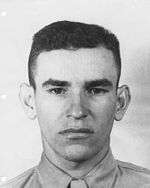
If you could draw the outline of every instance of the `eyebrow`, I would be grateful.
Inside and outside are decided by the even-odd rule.
[[[46,87],[50,85],[53,86],[67,87],[71,85],[70,83],[66,81],[63,81],[52,79],[51,78],[46,81],[42,83],[42,87]]]
[[[113,85],[113,84],[110,80],[103,78],[105,79],[98,79],[90,81],[86,81],[85,84],[85,88],[94,87],[99,87],[97,86],[106,87],[112,87]],[[63,81],[52,79],[51,78],[46,81],[42,83],[42,87],[47,87],[51,85],[52,86],[67,87],[71,86],[71,83],[67,81]]]
[[[85,86],[86,88],[93,87],[99,87],[97,86],[106,87],[113,87],[113,83],[109,80],[104,78],[105,79],[98,79],[90,81],[85,82]]]

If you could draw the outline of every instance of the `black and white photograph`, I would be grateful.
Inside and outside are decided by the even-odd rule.
[[[150,188],[150,2],[145,0],[40,0],[0,0],[0,123],[0,188]]]

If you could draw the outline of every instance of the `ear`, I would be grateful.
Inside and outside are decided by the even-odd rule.
[[[128,86],[126,85],[122,85],[124,86],[118,87],[117,92],[117,101],[116,105],[115,118],[116,121],[120,121],[123,117],[127,109],[131,99],[130,91]]]
[[[32,87],[25,83],[22,83],[20,86],[20,91],[19,96],[20,100],[25,112],[29,118],[33,120],[34,119],[36,118],[35,100],[34,99],[34,91],[33,87]]]

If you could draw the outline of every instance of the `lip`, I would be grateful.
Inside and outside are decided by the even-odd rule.
[[[64,130],[59,133],[60,134],[64,136],[69,139],[83,139],[88,138],[91,134],[95,133],[91,130],[86,128],[75,129],[72,128]]]
[[[66,138],[71,139],[83,139],[87,138],[92,134],[84,133],[67,133],[69,134],[65,134]]]

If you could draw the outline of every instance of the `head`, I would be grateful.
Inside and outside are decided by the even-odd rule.
[[[118,87],[121,70],[121,60],[120,55],[119,42],[115,35],[104,28],[99,26],[75,22],[63,21],[50,24],[39,31],[34,36],[28,63],[29,85],[22,83],[20,95],[22,103],[27,114],[32,119],[38,118],[44,145],[47,144],[49,149],[61,157],[71,161],[82,161],[87,160],[93,157],[105,147],[109,147],[109,139],[114,120],[120,121],[122,118],[128,106],[130,99],[129,88],[125,85]]]

